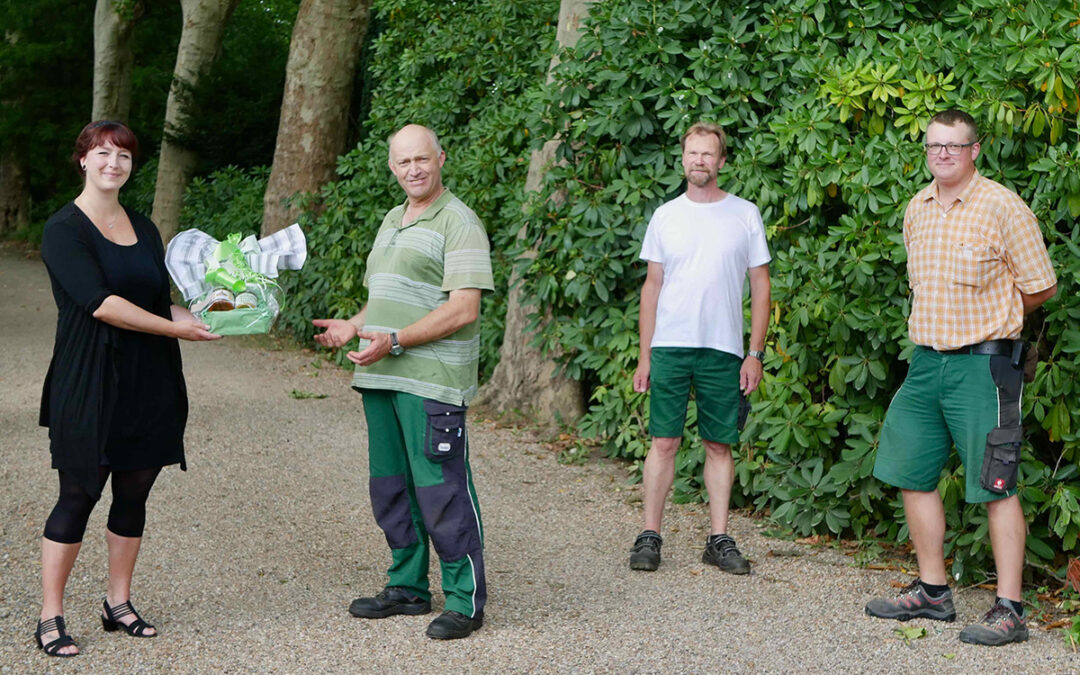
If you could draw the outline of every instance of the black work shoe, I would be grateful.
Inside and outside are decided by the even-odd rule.
[[[984,616],[979,623],[967,626],[960,632],[959,639],[964,643],[991,646],[997,646],[1015,642],[1022,642],[1027,640],[1029,635],[1025,619],[1003,604],[998,601]]]
[[[468,636],[483,625],[483,612],[478,613],[475,617],[470,618],[461,613],[452,610],[445,612],[431,622],[427,628],[426,633],[429,638],[442,640],[463,638]]]
[[[870,601],[865,607],[865,613],[872,617],[902,621],[920,618],[951,622],[957,618],[950,589],[938,597],[931,597],[923,587],[919,579],[915,579],[912,583],[902,589],[898,595],[892,598],[878,598]]]
[[[351,603],[349,611],[352,615],[363,618],[383,618],[399,614],[414,615],[428,614],[431,610],[430,602],[410,594],[400,587],[387,587],[374,597],[358,598]]]
[[[707,540],[702,559],[704,563],[714,565],[729,573],[742,575],[750,573],[750,566],[737,549],[734,539],[727,535],[710,536]]]
[[[655,571],[660,564],[661,554],[662,538],[657,532],[650,530],[645,530],[637,537],[631,550],[630,565],[631,570]]]

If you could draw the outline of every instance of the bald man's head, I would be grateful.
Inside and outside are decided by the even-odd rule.
[[[445,155],[434,132],[425,126],[410,124],[397,131],[388,139],[389,149],[389,166],[413,206],[425,206],[435,200],[442,192],[441,169],[445,161]]]
[[[413,124],[409,124],[396,131],[388,137],[388,146],[392,147],[395,138],[404,133],[408,135],[417,134],[426,134],[437,153],[443,152],[441,145],[437,136],[434,131],[427,127],[422,125]]]

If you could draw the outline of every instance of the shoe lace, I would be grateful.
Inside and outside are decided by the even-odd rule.
[[[908,586],[903,587],[896,597],[898,600],[908,595],[917,593],[921,587],[921,580],[917,578],[907,585]]]
[[[1007,618],[1013,615],[1012,611],[1000,603],[996,603],[984,616],[981,622],[984,626],[992,627]]]

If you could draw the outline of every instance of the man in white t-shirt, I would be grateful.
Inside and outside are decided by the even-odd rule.
[[[690,391],[693,385],[698,412],[698,427],[706,452],[704,479],[709,498],[711,529],[702,560],[734,574],[747,574],[751,569],[727,532],[729,501],[735,473],[730,444],[738,441],[740,399],[756,389],[762,377],[762,361],[770,307],[769,253],[759,209],[751,202],[721,190],[716,178],[726,159],[726,136],[718,125],[699,121],[682,137],[682,163],[687,182],[686,193],[656,209],[649,223],[640,257],[649,264],[642,291],[640,317],[640,360],[632,382],[637,392],[650,389],[650,434],[653,440],[643,468],[645,530],[637,537],[630,558],[630,569],[652,571],[660,565],[660,528],[664,504],[673,482],[675,457],[681,441]],[[743,354],[743,288],[749,275],[751,296],[750,350]]]

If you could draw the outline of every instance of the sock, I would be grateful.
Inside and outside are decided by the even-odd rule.
[[[932,597],[939,597],[949,591],[948,584],[940,585],[932,585],[920,579],[920,584],[926,593]]]
[[[1024,609],[1022,603],[1001,597],[996,597],[996,603],[1003,605],[1015,612],[1019,617],[1024,618]]]

